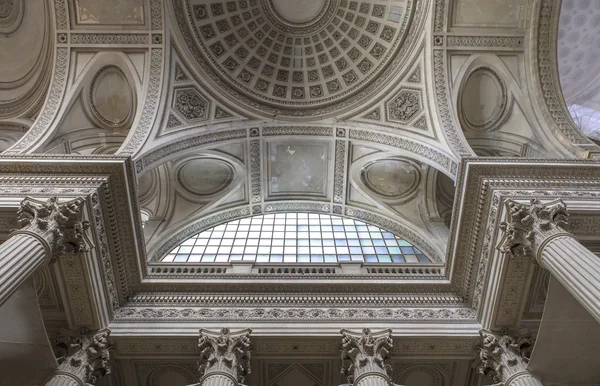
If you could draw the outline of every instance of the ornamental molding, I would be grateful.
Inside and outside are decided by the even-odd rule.
[[[292,304],[302,307],[323,306],[331,307],[341,304],[351,304],[358,307],[363,307],[375,304],[394,307],[415,306],[422,300],[422,296],[416,295],[378,294],[362,295],[322,294],[318,296],[298,294],[291,295],[283,293],[252,295],[231,295],[225,298],[220,294],[189,294],[184,297],[179,297],[169,294],[156,294],[149,292],[137,294],[131,297],[128,303],[130,307],[181,306],[194,306],[209,305],[215,307],[223,307],[227,306],[236,307],[261,306],[278,307],[288,306]],[[450,295],[431,295],[427,304],[434,306],[446,307],[455,306],[459,307],[464,304],[460,298]]]
[[[173,10],[178,27],[187,49],[193,58],[195,67],[202,72],[213,85],[212,87],[224,91],[230,99],[239,101],[249,108],[269,116],[281,116],[315,118],[332,114],[337,111],[349,108],[365,100],[378,89],[388,84],[392,84],[393,79],[396,75],[397,69],[403,68],[408,57],[420,40],[419,35],[426,20],[427,8],[422,2],[409,1],[410,17],[411,21],[407,27],[407,17],[404,21],[405,35],[401,48],[388,50],[397,52],[394,57],[376,78],[367,77],[362,81],[369,80],[368,84],[361,90],[355,93],[348,94],[348,91],[336,96],[332,102],[325,107],[315,108],[311,106],[299,109],[292,106],[297,106],[297,102],[289,102],[277,100],[278,105],[289,105],[289,107],[275,107],[260,100],[266,98],[247,88],[244,94],[239,93],[225,81],[212,69],[195,41],[201,35],[196,31],[189,28],[187,16],[195,13],[186,2],[185,6],[177,2],[173,4]],[[203,9],[201,18],[205,17],[207,10]],[[327,102],[326,99],[320,102]],[[398,44],[398,40],[394,44]]]
[[[523,50],[525,37],[521,36],[447,36],[446,43],[448,47],[457,48],[504,48],[516,50]]]
[[[492,299],[486,298],[489,294],[485,287],[491,264],[492,256],[498,252],[496,248],[500,230],[504,205],[507,200],[528,201],[533,198],[541,199],[545,202],[561,197],[567,203],[572,200],[580,204],[587,201],[596,203],[600,202],[600,163],[591,161],[569,160],[520,161],[515,159],[478,159],[466,159],[461,166],[456,194],[465,198],[454,208],[453,218],[461,221],[452,223],[449,241],[448,271],[454,287],[476,311],[480,315],[484,304]],[[512,315],[519,312],[520,305],[524,300],[514,298],[518,291],[505,291],[499,301],[512,320],[516,320]],[[514,273],[524,272],[515,266]],[[500,281],[501,283],[511,278],[504,276]],[[507,307],[510,303],[514,307]]]
[[[99,44],[103,45],[107,44],[114,45],[149,45],[149,35],[146,33],[76,33],[72,32],[70,35],[70,43],[73,45],[94,45]]]
[[[396,323],[400,321],[413,322],[424,321],[442,323],[476,323],[474,309],[464,308],[366,308],[270,308],[266,307],[250,308],[238,308],[228,307],[222,308],[194,307],[179,308],[173,307],[166,308],[162,307],[144,308],[123,306],[115,312],[114,323],[125,322],[129,323],[162,322],[176,321],[181,322],[197,322],[210,323],[236,322],[243,320],[250,322],[317,322],[321,321],[336,322],[371,322],[376,319],[378,323]]]
[[[235,129],[225,129],[215,132],[206,133],[173,141],[140,156],[135,160],[136,172],[141,173],[148,169],[152,168],[188,151],[215,143],[245,139],[251,141],[259,140],[267,137],[286,136],[334,137],[340,140],[357,140],[384,145],[410,152],[409,156],[421,157],[425,162],[437,168],[441,168],[449,175],[455,175],[458,168],[458,164],[454,156],[447,153],[434,144],[410,138],[405,135],[392,134],[388,132],[383,133],[378,130],[357,130],[354,125],[337,124],[333,125],[299,125],[291,126],[284,123],[278,126],[257,124],[256,122],[235,122]]]
[[[93,236],[94,250],[98,253],[109,296],[109,313],[119,307],[138,285],[141,279],[139,275],[139,260],[146,260],[143,256],[145,250],[137,201],[129,199],[136,188],[132,162],[123,157],[109,157],[55,156],[43,155],[22,157],[3,155],[0,159],[0,197],[22,197],[27,195],[42,198],[56,196],[70,198],[81,196],[86,197],[86,206],[91,229]],[[51,158],[54,162],[38,162],[42,159],[46,161]]]

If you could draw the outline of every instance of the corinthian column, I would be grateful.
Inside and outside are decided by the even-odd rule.
[[[480,334],[484,343],[479,352],[480,360],[480,364],[478,371],[495,382],[494,386],[543,386],[541,382],[528,371],[527,367],[533,346],[533,339],[528,335],[516,338],[506,334],[495,334],[489,331],[481,330]]]
[[[59,204],[57,198],[53,197],[44,202],[28,198],[23,200],[18,211],[18,224],[20,229],[12,232],[8,240],[0,245],[0,306],[9,298],[34,271],[44,264],[56,260],[61,254],[84,251],[86,247],[83,240],[83,232],[88,226],[87,222],[81,221],[81,209],[84,199],[80,198]]]
[[[391,336],[391,330],[386,330],[375,333],[371,333],[369,329],[365,328],[362,333],[356,333],[346,330],[341,331],[342,337],[341,354],[342,364],[341,373],[346,376],[349,382],[356,386],[388,386],[392,385],[391,381],[387,373],[389,366],[388,362],[390,352],[393,346],[393,342]]]
[[[55,376],[45,386],[82,386],[93,384],[101,377],[109,374],[111,369],[109,362],[110,357],[107,339],[110,334],[110,329],[99,330],[93,337],[79,337],[75,338],[70,342],[65,343],[65,356],[58,359],[59,365]]]
[[[517,257],[530,258],[549,271],[590,313],[594,318],[600,322],[600,258],[579,243],[573,234],[568,232],[568,214],[566,206],[562,200],[556,200],[546,204],[541,204],[539,200],[532,200],[529,206],[518,204],[511,201],[507,202],[510,217],[510,221],[501,223],[501,229],[506,233],[500,245],[500,250]]]
[[[252,349],[249,337],[252,330],[247,329],[233,333],[227,328],[223,328],[219,333],[201,329],[198,347],[201,352],[201,357],[199,361],[199,373],[201,378],[200,383],[201,386],[236,386],[244,382],[246,376],[251,372],[250,365],[251,349]]]

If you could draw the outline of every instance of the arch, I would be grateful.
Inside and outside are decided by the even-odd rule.
[[[161,261],[166,262],[228,263],[235,261],[247,261],[259,263],[329,263],[352,262],[381,263],[426,263],[432,261],[409,242],[394,234],[381,228],[355,219],[320,213],[288,212],[285,213],[257,215],[227,222],[194,235],[170,251]]]

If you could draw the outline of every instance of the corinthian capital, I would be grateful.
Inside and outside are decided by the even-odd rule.
[[[80,380],[85,384],[93,384],[101,377],[111,373],[109,347],[107,339],[110,334],[110,329],[98,330],[96,334],[90,337],[85,336],[71,337],[62,337],[59,343],[58,349],[62,355],[58,360],[59,365],[56,373],[68,374]]]
[[[373,334],[368,328],[364,328],[362,334],[356,333],[346,330],[341,331],[342,336],[341,355],[342,364],[341,373],[347,377],[349,383],[353,383],[356,379],[369,373],[374,374],[382,374],[387,378],[387,371],[390,366],[388,362],[393,343],[391,335],[392,331],[388,329]]]
[[[62,254],[67,253],[79,252],[87,250],[83,237],[83,233],[88,227],[90,223],[81,220],[81,209],[84,202],[84,198],[79,198],[59,204],[57,197],[49,198],[46,202],[40,201],[27,197],[21,203],[18,213],[18,226],[21,228],[15,232],[20,233],[32,233],[42,238],[47,242],[51,249],[53,259]]]
[[[500,223],[500,228],[505,234],[499,246],[500,250],[505,253],[509,253],[517,257],[527,257],[535,259],[538,258],[539,250],[542,245],[553,236],[571,234],[564,230],[568,228],[568,214],[565,203],[559,199],[542,205],[539,200],[533,199],[529,206],[519,204],[513,201],[508,201],[507,204],[509,212],[510,221]]]
[[[517,374],[525,372],[533,349],[534,342],[532,337],[529,334],[518,337],[513,337],[506,333],[497,334],[481,329],[480,334],[482,338],[482,346],[479,350],[480,364],[478,371],[496,383],[503,384]]]
[[[243,383],[246,377],[251,371],[250,364],[251,352],[252,348],[249,337],[251,333],[251,329],[247,329],[233,333],[227,328],[223,328],[220,333],[209,331],[204,329],[200,330],[200,336],[198,346],[201,352],[201,359],[198,361],[200,377],[205,378],[213,374],[222,374],[234,379],[236,383]]]

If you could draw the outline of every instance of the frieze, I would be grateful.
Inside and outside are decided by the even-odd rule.
[[[389,322],[396,323],[400,321],[425,321],[474,323],[476,315],[473,309],[467,308],[384,308],[369,309],[361,308],[356,309],[346,308],[237,308],[230,307],[224,308],[144,308],[122,307],[115,312],[115,322],[153,322],[174,320],[184,322],[221,322],[242,320],[249,321],[297,322],[320,321],[351,322],[371,322],[376,319],[378,323]]]
[[[447,36],[447,47],[471,47],[494,48],[504,48],[523,49],[524,37],[498,36]]]
[[[149,37],[147,33],[136,34],[132,33],[125,34],[121,33],[70,33],[70,44],[82,44],[87,45],[100,44],[123,45],[147,45],[149,42]]]
[[[262,130],[262,135],[265,136],[290,135],[302,135],[325,136],[332,136],[333,128],[328,127],[310,126],[280,126],[276,127],[264,127]]]

